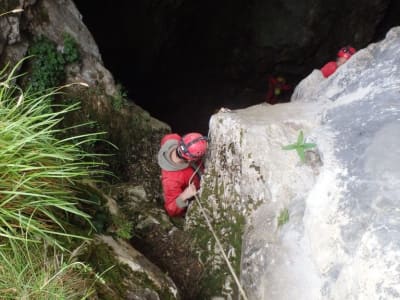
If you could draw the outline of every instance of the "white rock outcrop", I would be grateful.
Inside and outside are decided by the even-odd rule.
[[[321,78],[316,70],[297,87],[291,103],[273,105],[262,104],[239,110],[222,110],[211,118],[210,125],[211,150],[207,162],[208,171],[205,178],[217,178],[223,198],[209,195],[207,206],[212,207],[222,201],[225,208],[230,208],[246,217],[247,226],[243,238],[241,262],[241,280],[249,299],[400,299],[400,56],[400,28],[393,28],[384,40],[359,51],[328,79]],[[307,154],[306,163],[301,163],[296,151],[282,150],[282,146],[296,142],[300,131],[304,131],[306,142],[316,143],[317,147]],[[214,212],[213,216],[216,223],[221,215]],[[287,210],[289,218],[285,220],[283,214]]]

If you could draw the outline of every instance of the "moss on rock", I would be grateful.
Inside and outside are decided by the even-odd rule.
[[[209,176],[203,177],[202,190],[200,200],[201,203],[194,203],[190,210],[188,220],[186,225],[186,229],[195,240],[196,246],[196,250],[205,268],[205,272],[200,284],[200,294],[203,299],[208,299],[214,296],[230,295],[231,296],[237,295],[238,291],[228,267],[222,255],[214,237],[205,220],[201,210],[204,209],[218,238],[223,246],[225,252],[238,277],[240,273],[240,268],[242,239],[245,223],[245,218],[233,207],[229,205],[229,202],[234,202],[234,199],[226,199],[226,190],[224,184],[218,181],[218,177],[213,170],[209,170]],[[239,196],[233,192],[229,197],[234,198]]]
[[[95,121],[97,125],[92,130],[101,130],[107,132],[105,139],[115,145],[118,149],[111,147],[106,143],[96,143],[93,147],[99,152],[112,154],[113,155],[105,158],[110,167],[110,169],[114,174],[118,174],[118,178],[110,178],[110,182],[128,182],[133,185],[143,185],[148,198],[152,201],[161,201],[161,186],[159,178],[160,170],[156,162],[157,153],[162,136],[171,131],[169,126],[162,122],[152,117],[144,110],[132,102],[125,101],[119,110],[114,109],[112,97],[107,95],[101,87],[92,87],[88,88],[76,87],[71,87],[63,97],[62,101],[70,101],[73,99],[81,103],[82,109],[78,112],[70,115],[68,120],[66,120],[67,125],[72,125],[84,122]],[[85,127],[86,131],[91,129]]]

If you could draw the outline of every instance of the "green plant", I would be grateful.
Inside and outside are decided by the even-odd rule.
[[[117,91],[115,95],[112,98],[112,105],[115,110],[120,110],[123,106],[125,99],[127,99],[127,92],[125,88],[120,84],[117,84],[116,87]]]
[[[133,222],[126,219],[126,217],[122,216],[114,216],[112,217],[113,227],[115,227],[115,232],[118,237],[129,240],[133,237]]]
[[[89,153],[82,150],[82,146],[100,138],[98,133],[83,134],[68,137],[69,128],[63,129],[59,125],[66,113],[78,109],[77,105],[64,106],[58,105],[50,105],[48,99],[56,94],[57,90],[50,90],[46,93],[34,93],[30,90],[24,91],[14,84],[16,78],[13,74],[18,67],[17,65],[8,76],[4,74],[5,70],[0,74],[5,80],[0,83],[0,202],[0,235],[2,239],[24,240],[28,239],[32,241],[44,240],[53,245],[63,248],[60,242],[60,238],[78,237],[65,231],[65,227],[69,222],[69,217],[74,216],[90,224],[90,216],[78,208],[78,204],[87,202],[76,194],[76,183],[85,178],[98,178],[109,173],[100,169],[104,164],[101,160],[101,155]],[[63,139],[58,136],[67,136]]]
[[[67,63],[74,63],[80,61],[80,54],[77,42],[75,41],[71,35],[65,33],[64,38],[64,45],[62,53],[64,58]]]
[[[64,37],[64,43],[63,52],[57,51],[57,45],[45,36],[41,36],[36,38],[31,46],[28,50],[28,54],[32,57],[32,63],[30,72],[29,85],[33,90],[35,92],[45,92],[50,88],[60,85],[65,79],[65,66],[69,63],[80,61],[80,55],[77,43],[75,41],[70,35],[66,34]]]
[[[47,38],[42,36],[35,39],[34,42],[28,51],[29,55],[33,56],[32,61],[32,70],[31,68],[29,83],[34,92],[45,91],[51,87],[59,85],[65,78],[64,70],[65,60],[62,54],[57,49],[57,45]]]
[[[285,224],[289,221],[289,212],[287,208],[283,208],[285,209],[282,209],[278,218],[278,227],[279,227]]]
[[[92,202],[82,192],[80,184],[83,179],[98,179],[110,173],[100,169],[105,165],[101,160],[102,155],[83,150],[83,146],[98,140],[102,132],[74,135],[70,133],[78,127],[85,127],[85,123],[68,128],[62,128],[61,123],[67,113],[79,109],[79,104],[65,105],[51,105],[49,99],[58,93],[60,89],[49,88],[45,90],[22,89],[16,83],[20,75],[14,75],[24,60],[7,73],[8,67],[0,71],[0,138],[0,299],[86,299],[92,295],[95,284],[103,283],[102,277],[96,273],[86,264],[76,260],[77,249],[72,252],[64,251],[67,246],[71,247],[70,238],[86,238],[90,230],[90,215],[81,210],[84,205],[92,207]],[[72,233],[71,228],[80,233]],[[70,221],[79,223],[74,225]]]
[[[61,252],[56,248],[47,245],[43,245],[26,241],[11,241],[1,248],[0,255],[0,299],[85,299],[94,293],[94,283],[102,278],[92,270],[92,268],[82,262],[76,261],[74,257]]]
[[[297,141],[296,143],[287,145],[282,147],[283,150],[296,150],[297,153],[302,163],[303,162],[304,164],[305,160],[305,151],[312,148],[316,147],[316,144],[312,143],[305,143],[304,136],[302,131],[301,130],[298,136]]]

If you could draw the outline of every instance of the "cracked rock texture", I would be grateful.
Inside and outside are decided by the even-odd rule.
[[[225,208],[230,208],[246,218],[246,228],[242,239],[241,270],[241,281],[250,299],[398,299],[400,295],[400,113],[400,27],[390,30],[385,39],[359,51],[330,77],[325,79],[315,70],[297,86],[291,103],[274,105],[262,104],[239,110],[222,109],[210,119],[211,150],[207,162],[206,184],[209,177],[218,178],[219,193],[224,197],[208,196],[209,211],[221,198]],[[296,151],[282,150],[282,146],[296,142],[300,130],[304,132],[306,142],[313,142],[318,146],[307,153],[305,163],[301,163]],[[223,213],[214,214],[214,224],[219,224],[218,218],[228,219]],[[283,217],[287,209],[288,219]]]

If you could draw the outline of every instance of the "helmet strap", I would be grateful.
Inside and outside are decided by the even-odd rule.
[[[182,155],[180,151],[180,147],[178,146],[175,151],[178,158],[183,159],[181,160],[186,160]]]

